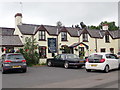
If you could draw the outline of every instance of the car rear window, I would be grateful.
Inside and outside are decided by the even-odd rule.
[[[120,52],[118,52],[118,55],[120,55]]]
[[[94,54],[96,55],[91,55],[87,58],[90,59],[98,60],[99,58],[99,60],[103,58],[102,57],[104,56],[100,55]]]
[[[12,60],[10,59],[14,60],[19,59],[17,60],[22,59],[24,59],[23,55],[19,54],[11,54],[7,56],[7,60],[8,59]]]

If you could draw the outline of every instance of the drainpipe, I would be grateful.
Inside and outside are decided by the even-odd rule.
[[[58,27],[57,29],[57,33],[56,44],[57,52],[57,56],[59,54],[59,50],[57,49],[59,49],[58,44],[59,46],[58,41]]]
[[[98,49],[97,44],[97,38],[95,38],[95,40],[96,52],[96,54]]]

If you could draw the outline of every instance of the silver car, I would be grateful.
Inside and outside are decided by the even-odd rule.
[[[1,70],[3,74],[10,70],[22,70],[22,72],[26,72],[27,70],[27,66],[26,61],[22,54],[18,53],[5,53],[7,54],[3,54],[1,57],[1,69],[3,70]]]

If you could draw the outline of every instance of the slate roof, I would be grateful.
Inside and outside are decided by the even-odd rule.
[[[35,30],[39,27],[39,25],[27,24],[21,24],[23,25],[18,25],[19,30],[20,30],[23,35],[30,35],[34,34]]]
[[[100,30],[87,30],[92,38],[102,38],[103,36],[101,34]]]
[[[57,31],[57,27],[56,26],[44,25],[45,28],[50,35],[57,35],[60,30]]]
[[[77,42],[79,43],[74,43],[70,46],[68,47],[75,47],[81,44],[84,44],[82,45],[86,46],[87,49],[89,49],[89,46],[85,44],[82,42]]]
[[[67,27],[66,28],[67,30],[71,36],[74,36],[79,37],[81,33],[81,32],[80,28]],[[79,33],[78,34],[78,32],[79,32]]]
[[[44,29],[48,32],[49,35],[57,35],[62,31],[66,31],[73,37],[77,37],[81,35],[85,30],[81,30],[80,28],[68,27],[62,27],[58,29],[57,30],[57,26],[46,25],[42,25],[28,24],[21,24],[23,25],[18,25],[18,27],[20,30],[22,34],[27,35],[34,35],[37,30]],[[92,30],[86,29],[87,33],[89,33],[89,35],[93,38],[103,38],[105,35],[106,31],[102,30]],[[115,30],[117,31],[109,31],[110,34],[112,38],[120,38],[120,30]],[[40,27],[42,26],[45,27],[41,29]]]
[[[10,36],[6,35],[8,36],[2,35],[4,36],[0,35],[0,46],[19,46],[17,47],[22,46],[23,46],[23,45],[18,35],[8,35]]]
[[[13,35],[14,33],[15,28],[12,28],[0,27],[0,35]]]
[[[109,31],[109,32],[113,39],[120,38],[120,30],[117,30],[113,31]]]

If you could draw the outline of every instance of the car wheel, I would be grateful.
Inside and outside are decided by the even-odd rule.
[[[3,74],[7,73],[6,72],[2,66],[2,71],[1,69],[2,73]]]
[[[91,69],[86,69],[87,72],[91,72]]]
[[[107,73],[109,72],[109,66],[107,66],[109,65],[105,66],[104,72]]]
[[[119,71],[120,69],[120,63],[118,69]]]
[[[23,73],[27,72],[27,68],[26,68],[22,70]]]
[[[47,64],[50,68],[52,66],[52,62],[50,61],[48,61]]]
[[[65,69],[69,68],[69,63],[67,62],[64,63],[64,68],[67,68]]]

